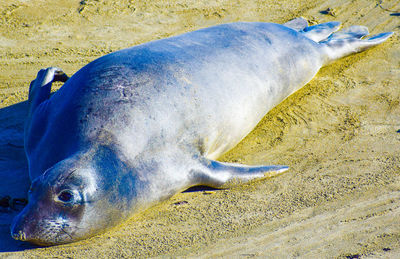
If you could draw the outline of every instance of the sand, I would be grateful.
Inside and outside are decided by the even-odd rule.
[[[190,192],[182,193],[137,215],[122,225],[102,235],[72,244],[43,248],[37,248],[9,238],[9,226],[16,211],[0,208],[0,257],[70,257],[74,258],[147,257],[209,257],[243,258],[258,257],[289,258],[295,257],[306,258],[399,258],[400,252],[400,19],[400,2],[392,0],[376,1],[359,0],[297,1],[195,1],[191,0],[171,1],[86,0],[82,1],[9,0],[0,2],[0,194],[24,198],[29,185],[23,149],[22,133],[29,82],[34,79],[38,70],[50,66],[58,66],[71,75],[84,65],[98,57],[116,50],[142,43],[221,23],[240,21],[264,21],[282,23],[301,15],[312,23],[339,20],[346,27],[357,24],[368,26],[372,33],[395,31],[395,35],[385,43],[366,52],[348,57],[323,68],[311,82],[268,113],[253,132],[220,160],[253,164],[284,164],[290,166],[290,170],[279,176],[212,192]],[[330,7],[334,12],[321,12]]]

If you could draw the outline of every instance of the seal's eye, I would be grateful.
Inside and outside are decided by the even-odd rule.
[[[63,190],[63,192],[62,190],[58,196],[58,199],[63,202],[67,203],[72,201],[73,199],[73,193],[71,191],[67,190]]]

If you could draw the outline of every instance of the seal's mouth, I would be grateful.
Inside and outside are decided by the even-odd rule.
[[[43,246],[49,246],[57,244],[55,243],[42,242],[41,240],[31,239],[27,238],[27,235],[21,230],[20,229],[17,233],[13,233],[11,234],[14,239],[17,240],[31,243],[36,245]]]
[[[29,208],[25,208],[14,220],[11,227],[11,236],[16,240],[27,242],[38,245],[43,246],[47,246],[68,243],[73,241],[73,237],[69,234],[67,229],[70,228],[69,224],[61,217],[51,219],[40,217],[40,219],[36,221],[37,215],[31,215]]]
[[[11,227],[11,236],[16,240],[23,241],[27,241],[27,236],[25,227],[26,223],[25,216],[26,206],[25,209],[16,216],[13,221]]]
[[[40,233],[34,234],[29,234],[29,231],[19,227],[13,226],[11,229],[11,236],[16,240],[27,242],[37,245],[43,246],[47,246],[56,245],[72,242],[72,237],[68,234],[64,230],[54,231],[54,229],[44,229]],[[35,230],[34,233],[35,233],[40,230]]]

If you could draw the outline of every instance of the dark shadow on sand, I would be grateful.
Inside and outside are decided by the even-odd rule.
[[[30,183],[23,144],[23,134],[24,122],[27,112],[28,106],[27,102],[23,102],[0,109],[0,197],[9,196],[13,198],[27,198],[27,193]],[[2,207],[0,211],[0,253],[5,252],[20,251],[37,247],[27,243],[14,240],[10,235],[10,226],[14,217],[20,212],[21,208],[19,205],[16,209]]]
[[[184,193],[195,192],[210,191],[214,191],[223,190],[221,189],[215,188],[207,186],[200,185],[198,186],[194,186],[189,188],[182,192]]]

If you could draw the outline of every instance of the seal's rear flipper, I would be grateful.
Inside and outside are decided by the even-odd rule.
[[[45,69],[41,69],[38,73],[36,79],[31,82],[30,84],[28,101],[29,105],[29,109],[27,118],[25,121],[25,139],[26,141],[27,133],[30,129],[32,117],[36,109],[45,101],[50,98],[51,87],[52,83],[57,81],[66,82],[69,78],[61,69],[54,67],[50,67]],[[40,111],[43,113],[45,111]]]
[[[343,29],[339,31],[332,34],[328,39],[329,41],[343,39],[348,39],[355,38],[360,39],[365,36],[369,34],[368,28],[364,26],[360,26],[356,25],[345,29]]]
[[[65,82],[68,80],[68,76],[60,69],[55,67],[50,67],[45,69],[41,69],[38,73],[36,79],[31,82],[29,90],[29,96],[28,100],[30,104],[30,108],[32,112],[41,102],[46,100],[50,97],[51,87],[52,83],[58,81]]]
[[[354,53],[361,52],[369,48],[377,45],[383,42],[393,35],[393,32],[389,32],[377,34],[363,40],[362,37],[368,35],[368,29],[363,26],[353,26],[341,31],[333,34],[327,39],[319,43],[326,57],[325,60],[325,64]]]
[[[296,18],[285,23],[283,25],[297,31],[302,31],[309,26],[307,20],[301,17],[298,18]]]
[[[233,163],[226,163],[202,158],[200,163],[204,166],[203,169],[198,171],[196,170],[193,172],[196,179],[195,182],[198,184],[214,187],[219,187],[229,182],[234,181],[244,182],[248,181],[252,179],[266,177],[272,177],[277,175],[289,169],[287,166],[274,165],[270,166],[252,166]]]
[[[333,33],[339,29],[341,24],[340,22],[332,21],[334,22],[329,22],[306,27],[301,33],[308,38],[316,42],[319,42],[326,39]]]

